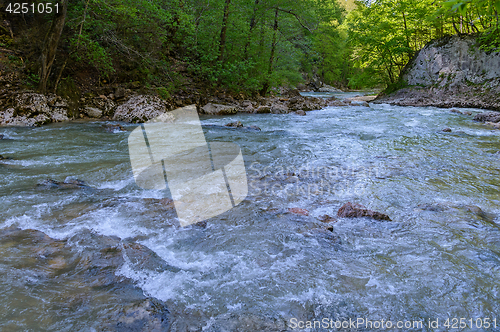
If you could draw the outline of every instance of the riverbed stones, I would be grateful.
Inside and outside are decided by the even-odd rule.
[[[390,217],[388,215],[378,212],[370,210],[360,204],[355,204],[348,202],[341,207],[338,211],[337,216],[341,218],[355,218],[366,217],[371,218],[376,220],[380,220],[391,221]]]

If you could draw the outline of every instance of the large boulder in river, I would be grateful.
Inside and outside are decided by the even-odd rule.
[[[237,113],[237,109],[235,106],[209,103],[207,104],[201,108],[201,113],[211,115],[226,115],[233,114]]]
[[[139,95],[131,98],[123,104],[117,107],[114,113],[113,120],[118,121],[122,121],[134,123],[142,123],[154,119],[167,112],[168,106],[166,102],[158,97],[150,95]]]
[[[381,220],[392,221],[388,215],[378,212],[370,210],[360,204],[355,204],[348,202],[341,207],[338,211],[337,216],[343,218],[351,218],[368,217],[377,220]]]

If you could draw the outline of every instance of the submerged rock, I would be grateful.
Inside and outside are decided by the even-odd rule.
[[[452,132],[452,129],[450,128],[445,128],[441,130],[444,132]]]
[[[343,218],[351,218],[368,217],[377,220],[381,220],[392,221],[388,215],[378,212],[370,210],[360,204],[355,204],[348,202],[341,207],[338,211],[337,216]]]
[[[302,110],[298,110],[294,113],[300,116],[306,116],[306,112]]]
[[[137,243],[123,242],[119,237],[98,235],[86,229],[68,239],[56,240],[37,230],[10,227],[0,230],[0,245],[2,249],[1,257],[5,267],[14,273],[4,278],[10,283],[12,288],[22,290],[33,287],[37,288],[36,294],[26,293],[26,299],[33,307],[33,316],[23,318],[23,322],[29,321],[38,330],[52,330],[53,324],[66,325],[70,321],[74,330],[84,330],[89,328],[101,331],[163,331],[169,328],[170,313],[165,303],[159,300],[145,296],[143,291],[135,285],[133,281],[121,275],[119,271],[125,263],[134,268],[176,272],[180,269],[173,269],[147,247]],[[6,304],[14,315],[24,304],[18,304],[13,297]],[[43,322],[38,317],[50,317],[49,322]],[[100,311],[99,316],[92,313],[96,310]],[[94,318],[88,322],[89,313]],[[20,278],[15,273],[25,276]]]
[[[4,139],[4,135],[2,134],[0,134],[0,140]]]
[[[14,158],[9,157],[5,157],[1,155],[0,156],[0,160],[11,160]]]
[[[250,126],[245,127],[243,128],[255,131],[261,131],[261,128],[257,127],[259,126],[252,125]]]
[[[458,212],[467,214],[472,215],[481,220],[489,222],[493,222],[496,217],[495,214],[484,212],[480,207],[473,205],[467,204],[463,204],[451,202],[439,202],[435,203],[430,203],[422,204],[418,205],[416,210],[434,212]]]
[[[239,121],[235,121],[237,122],[232,122],[225,125],[226,127],[230,127],[237,128],[243,127],[243,124]]]
[[[482,122],[491,122],[493,123],[500,122],[500,112],[483,112],[475,115],[473,120],[475,121]]]
[[[114,133],[121,132],[122,132],[126,131],[123,126],[122,126],[119,124],[107,124],[100,126],[103,127],[106,131]]]
[[[295,214],[306,216],[310,215],[309,214],[309,211],[305,209],[299,208],[290,208],[289,207],[288,212]]]
[[[337,219],[328,215],[323,215],[318,218],[321,222],[326,223],[335,222],[339,221]]]
[[[55,180],[51,179],[47,179],[37,184],[38,189],[39,188],[50,189],[93,189],[95,188],[89,186],[83,181],[78,179],[68,178],[63,182],[59,182]]]
[[[129,305],[115,312],[111,321],[106,323],[106,329],[114,331],[121,331],[125,332],[132,331],[168,331],[170,324],[170,313],[165,303],[156,299],[149,298]]]
[[[500,122],[494,123],[496,122],[485,122],[485,124],[493,127],[496,129],[500,129]]]

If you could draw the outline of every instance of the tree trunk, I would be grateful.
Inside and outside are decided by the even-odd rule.
[[[47,89],[47,83],[53,63],[55,59],[58,45],[65,23],[67,10],[68,0],[61,0],[59,3],[59,12],[56,13],[51,25],[50,29],[46,37],[40,58],[39,83],[39,89],[41,93],[46,93]]]
[[[250,24],[249,31],[247,36],[247,40],[244,49],[244,58],[245,60],[248,59],[248,46],[249,48],[252,32],[253,30],[256,25],[256,16],[258,8],[258,3],[259,5],[260,0],[255,0],[254,4],[254,8],[252,16],[250,20]]]
[[[269,78],[271,75],[273,71],[273,66],[277,41],[278,19],[279,8],[276,8],[275,12],[275,16],[273,30],[274,30],[270,57],[269,59],[268,76],[268,77],[265,82],[260,94],[265,95],[270,86]]]
[[[220,62],[224,60],[224,54],[226,38],[227,27],[227,23],[229,14],[229,9],[231,1],[232,0],[226,0],[224,9],[223,20],[221,28],[220,40],[219,45],[219,54],[218,61]]]

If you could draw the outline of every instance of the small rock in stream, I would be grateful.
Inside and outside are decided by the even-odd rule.
[[[235,121],[237,122],[232,122],[225,125],[226,127],[239,128],[243,127],[243,124],[239,121]]]
[[[462,112],[456,109],[451,109],[450,112],[460,114],[464,114]]]
[[[5,157],[1,155],[0,156],[0,160],[13,160],[13,158],[9,157]]]
[[[339,221],[337,219],[328,215],[323,215],[318,218],[321,222],[326,223],[335,222]]]
[[[63,182],[59,182],[55,180],[51,179],[47,179],[37,184],[38,189],[39,188],[50,189],[93,189],[95,188],[89,186],[83,181],[78,179],[74,179],[70,177],[69,177]]]
[[[295,113],[300,116],[306,116],[306,112],[302,110],[297,110]]]
[[[106,124],[101,126],[102,127],[107,131],[113,133],[122,132],[127,131],[119,124]]]
[[[381,220],[392,221],[388,215],[378,212],[370,210],[360,204],[355,204],[348,202],[341,207],[338,211],[337,216],[341,218],[351,218],[368,217],[377,220]]]
[[[500,129],[500,122],[497,123],[493,122],[485,122],[485,124],[491,126],[496,129]]]
[[[295,214],[306,216],[310,215],[309,214],[309,211],[305,209],[297,208],[290,208],[289,207],[288,212]]]
[[[445,128],[441,130],[444,132],[452,132],[451,128]]]

